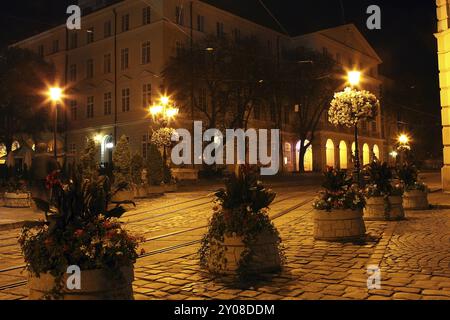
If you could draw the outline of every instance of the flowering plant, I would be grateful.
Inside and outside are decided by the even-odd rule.
[[[348,87],[343,90],[345,91],[335,93],[328,112],[329,120],[333,125],[343,125],[348,127],[352,127],[360,120],[371,120],[375,118],[377,114],[380,103],[374,94],[364,90],[359,91]]]
[[[419,182],[418,173],[419,173],[415,165],[411,163],[405,163],[401,166],[397,166],[396,171],[398,177],[402,182],[404,186],[405,191],[414,190],[418,190],[426,192],[428,189],[426,184],[420,181]]]
[[[173,143],[171,139],[171,138],[173,134],[177,134],[174,128],[164,127],[158,129],[154,131],[153,132],[151,136],[150,142],[158,147],[171,147]]]
[[[322,186],[324,190],[320,192],[318,196],[313,203],[313,209],[330,211],[333,209],[347,209],[356,210],[364,208],[365,205],[365,201],[363,193],[356,185],[352,185],[352,181],[351,177],[348,177],[345,171],[333,169],[332,167],[327,167],[327,169],[324,173],[325,180]]]
[[[47,178],[47,186],[51,191],[50,201],[34,198],[37,207],[45,213],[46,221],[40,225],[31,227],[24,227],[19,238],[19,243],[23,252],[27,270],[37,277],[42,273],[51,273],[56,279],[53,295],[57,296],[62,290],[62,279],[69,265],[78,265],[82,270],[103,269],[111,271],[112,276],[120,274],[119,269],[124,266],[130,266],[136,261],[139,238],[132,236],[123,228],[122,223],[117,219],[126,211],[120,204],[133,202],[124,200],[111,208],[110,201],[114,194],[127,184],[119,185],[115,191],[111,191],[109,180],[106,176],[92,176],[90,180],[81,178],[83,173],[79,169],[72,179],[64,183],[59,179],[57,173],[50,174]]]
[[[380,161],[376,160],[368,164],[363,168],[363,173],[368,183],[365,189],[365,193],[367,197],[371,197],[388,196],[396,194],[399,192],[398,187],[395,187],[391,184],[393,176],[392,172],[392,168],[389,167],[386,162],[381,163]]]

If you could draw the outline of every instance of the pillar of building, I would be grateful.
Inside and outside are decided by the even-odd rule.
[[[437,33],[435,35],[437,39],[439,73],[441,110],[442,118],[443,152],[443,166],[441,171],[442,175],[442,187],[444,192],[450,192],[450,37],[449,4],[449,0],[436,0],[437,9],[438,27]]]

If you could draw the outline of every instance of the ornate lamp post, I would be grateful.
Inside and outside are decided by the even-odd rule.
[[[410,137],[405,133],[401,133],[397,138],[397,150],[399,151],[400,155],[400,161],[402,166],[405,159],[405,153],[411,149],[409,142],[410,142]]]
[[[54,86],[56,87],[50,87],[48,91],[48,96],[51,102],[54,109],[54,118],[53,147],[54,157],[56,161],[57,159],[57,132],[58,110],[58,104],[61,100],[63,96],[63,91],[60,87]]]
[[[359,155],[358,134],[358,121],[355,121],[354,129],[355,151],[355,161],[354,172],[358,185],[360,182],[360,159]],[[358,85],[359,85],[361,77],[361,72],[357,71],[349,71],[347,75],[349,84],[350,84],[351,88],[353,88]]]

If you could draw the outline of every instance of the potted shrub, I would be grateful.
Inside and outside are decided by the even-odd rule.
[[[281,239],[277,230],[268,216],[268,207],[275,197],[275,193],[265,187],[258,179],[256,170],[248,166],[240,166],[238,172],[227,181],[225,189],[218,190],[215,194],[215,205],[213,214],[208,226],[208,230],[202,240],[199,253],[201,266],[214,274],[222,274],[242,277],[267,272],[279,271],[284,261],[284,257],[281,245]]]
[[[419,181],[418,176],[418,171],[414,164],[406,163],[401,166],[397,168],[397,173],[398,177],[403,184],[404,188],[403,201],[403,205],[404,209],[411,210],[421,210],[429,208],[428,197],[428,189],[425,183]]]
[[[77,174],[64,184],[54,175],[50,181],[51,193],[50,201],[34,198],[37,207],[45,212],[46,222],[37,226],[23,228],[19,240],[29,274],[28,282],[29,290],[29,299],[55,299],[74,300],[109,299],[133,299],[132,282],[134,277],[133,266],[138,256],[137,250],[139,239],[127,233],[118,219],[126,210],[117,203],[111,210],[108,205],[112,197],[125,185],[121,185],[112,193],[107,176],[94,177],[90,180],[82,179],[81,174]],[[78,285],[69,279],[72,267],[79,268],[80,281]]]
[[[134,196],[132,188],[131,163],[131,153],[129,143],[127,137],[124,135],[122,135],[117,144],[114,150],[113,155],[113,161],[114,167],[113,171],[114,179],[114,183],[116,186],[121,185],[126,185],[126,187],[117,192],[112,200],[114,202],[120,202],[126,200],[133,200]]]
[[[136,198],[142,198],[147,196],[147,192],[144,181],[143,175],[144,165],[144,161],[141,155],[137,153],[134,153],[131,159],[131,175],[134,194],[135,199]]]
[[[164,177],[164,173],[163,160],[160,152],[154,143],[150,143],[148,148],[147,171],[147,180],[148,183],[147,188],[147,195],[152,196],[159,195],[164,193],[164,188],[162,185]]]
[[[404,218],[404,212],[402,204],[402,189],[400,185],[392,186],[392,170],[386,163],[382,163],[376,160],[365,166],[362,173],[365,175],[367,184],[365,189],[366,203],[364,210],[364,219],[369,220],[398,220]]]
[[[82,171],[83,178],[90,179],[93,175],[97,174],[99,166],[97,159],[97,147],[95,143],[94,139],[88,139],[84,149],[80,156],[80,163]]]
[[[22,181],[15,179],[11,179],[6,186],[6,190],[3,197],[4,206],[12,208],[27,208],[31,206],[31,193],[27,190],[26,183]]]
[[[356,185],[352,185],[352,178],[347,176],[346,172],[342,170],[335,170],[331,167],[328,167],[324,174],[325,182],[321,185],[324,189],[319,195],[313,203],[314,211],[314,238],[317,240],[338,241],[347,240],[361,240],[365,235],[365,226],[362,213],[365,203],[364,196],[362,192]]]
[[[164,185],[163,183],[164,191],[165,192],[173,192],[177,191],[177,180],[173,177],[171,168],[166,164],[163,164],[163,179]]]

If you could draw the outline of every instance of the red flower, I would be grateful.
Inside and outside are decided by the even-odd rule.
[[[79,237],[80,237],[84,234],[84,230],[80,229],[77,229],[76,231],[75,229],[74,236]]]
[[[109,230],[106,234],[106,238],[110,239],[111,238],[115,235],[116,231],[115,233],[115,230]]]

